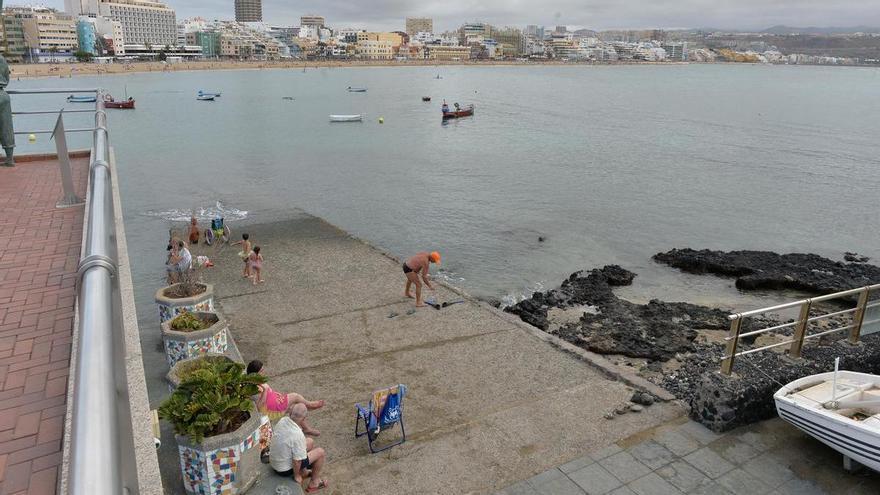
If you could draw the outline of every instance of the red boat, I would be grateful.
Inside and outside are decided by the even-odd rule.
[[[442,112],[442,117],[444,120],[447,119],[462,118],[460,117],[472,116],[474,113],[474,105],[469,105],[465,107],[461,107],[457,110],[445,111]]]
[[[135,100],[130,97],[126,100],[118,101],[114,100],[112,96],[108,95],[105,97],[104,104],[105,108],[124,109],[135,109]]]

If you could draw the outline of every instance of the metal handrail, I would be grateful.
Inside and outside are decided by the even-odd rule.
[[[113,279],[116,275],[112,186],[109,167],[110,153],[105,111],[101,92],[96,90],[95,126],[90,164],[90,188],[88,229],[85,235],[85,247],[78,271],[80,279],[79,312],[79,339],[72,421],[69,475],[69,494],[74,495],[109,494],[124,493],[121,474],[117,409],[117,395],[114,374],[113,328]]]
[[[880,289],[880,284],[871,285],[793,302],[729,315],[731,323],[729,334],[724,340],[727,345],[725,353],[721,360],[721,373],[731,375],[735,358],[791,344],[789,356],[799,358],[805,341],[840,332],[849,331],[849,341],[856,344],[861,336],[862,326],[880,322],[880,320],[863,321],[867,310],[876,307],[880,307],[880,301],[873,300],[869,302],[868,298],[869,294]],[[741,331],[744,318],[792,308],[800,308],[800,314],[797,320],[743,333]],[[794,335],[790,338],[776,343],[738,352],[737,347],[742,338],[764,334],[794,326]],[[814,303],[849,297],[855,295],[860,295],[855,307],[831,312],[811,317],[810,311]],[[853,322],[813,334],[808,333],[809,325],[818,321],[851,314]]]

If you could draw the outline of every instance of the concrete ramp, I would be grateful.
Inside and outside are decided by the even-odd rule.
[[[265,284],[254,286],[242,276],[236,247],[227,247],[215,256],[216,267],[207,273],[244,358],[262,360],[275,390],[299,392],[308,398],[326,398],[327,406],[310,414],[311,424],[323,432],[316,442],[328,451],[329,463],[325,476],[333,493],[488,493],[681,415],[684,410],[671,402],[608,420],[602,414],[629,400],[632,389],[605,376],[579,358],[536,337],[520,323],[473,299],[441,310],[422,308],[407,315],[414,302],[403,297],[404,276],[400,265],[376,249],[317,218],[305,215],[289,221],[246,227],[253,241],[263,249]],[[383,453],[370,455],[365,438],[354,439],[355,402],[366,402],[374,389],[403,382],[410,389],[404,405],[408,442]],[[441,286],[434,295],[442,302],[463,299],[458,293]],[[260,482],[261,490],[273,485],[273,475],[268,475]]]

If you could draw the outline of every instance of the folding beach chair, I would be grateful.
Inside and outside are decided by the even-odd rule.
[[[403,418],[403,401],[406,390],[405,384],[399,385],[376,391],[369,402],[368,407],[364,408],[360,404],[356,404],[356,421],[355,434],[356,438],[367,434],[370,449],[372,453],[380,452],[405,442],[405,432]],[[400,423],[401,438],[392,443],[378,449],[374,448],[373,444],[382,430],[394,427],[396,423]],[[364,423],[365,431],[361,432],[359,429],[360,423]]]

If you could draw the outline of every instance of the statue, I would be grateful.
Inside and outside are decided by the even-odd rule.
[[[9,83],[10,69],[4,57],[0,54],[0,144],[3,148],[5,153],[5,160],[3,166],[10,167],[14,166],[13,150],[15,145],[12,118],[11,100],[5,89]]]

